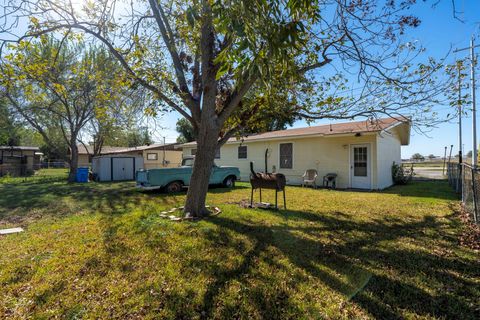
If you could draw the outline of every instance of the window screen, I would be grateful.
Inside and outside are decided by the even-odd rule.
[[[247,159],[247,146],[239,146],[238,149],[238,159]]]
[[[291,143],[283,143],[285,144],[280,144],[280,168],[288,169],[292,169],[293,167],[293,144]]]
[[[355,147],[354,150],[354,176],[367,176],[367,147]]]

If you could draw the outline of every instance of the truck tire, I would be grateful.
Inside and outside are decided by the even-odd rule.
[[[235,183],[236,179],[234,176],[228,176],[228,177],[224,179],[223,184],[223,186],[227,188],[231,188],[235,187]]]
[[[170,194],[171,193],[176,193],[181,192],[183,188],[183,184],[179,181],[173,181],[166,185],[165,190],[166,192]]]

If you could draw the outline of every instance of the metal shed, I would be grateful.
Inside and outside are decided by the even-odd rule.
[[[92,172],[96,177],[96,181],[124,181],[135,180],[137,170],[143,169],[143,157],[139,156],[119,155],[107,155],[105,156],[100,156],[92,158]]]

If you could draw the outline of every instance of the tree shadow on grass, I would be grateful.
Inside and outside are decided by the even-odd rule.
[[[63,182],[52,183],[48,181],[41,183],[24,183],[0,187],[0,221],[21,221],[29,218],[29,215],[35,215],[37,211],[42,211],[41,216],[50,216],[57,217],[72,213],[65,201],[70,201],[75,203],[75,212],[83,210],[97,211],[101,213],[121,213],[132,207],[139,206],[143,200],[147,202],[154,198],[154,203],[169,203],[168,196],[155,194],[144,194],[137,190],[132,183],[117,183],[101,184],[97,183],[79,184],[75,183],[71,184]],[[16,209],[14,213],[11,212]]]
[[[431,316],[445,318],[475,319],[480,316],[478,308],[474,307],[480,293],[480,288],[478,282],[471,280],[479,277],[478,265],[472,261],[465,260],[449,253],[445,254],[416,249],[396,248],[383,248],[383,242],[405,241],[405,238],[425,237],[434,242],[440,233],[434,231],[430,237],[423,234],[425,230],[436,231],[440,229],[442,223],[432,216],[427,216],[421,221],[412,221],[408,222],[379,220],[364,222],[353,221],[344,217],[325,216],[296,211],[288,211],[287,217],[317,222],[319,227],[264,226],[243,221],[234,220],[219,216],[211,221],[223,229],[247,236],[255,244],[252,249],[238,253],[244,255],[243,262],[233,270],[214,270],[215,281],[209,287],[204,297],[203,306],[207,319],[213,315],[216,304],[231,281],[245,281],[245,276],[255,270],[259,258],[265,262],[266,248],[274,248],[287,258],[293,265],[319,280],[335,292],[342,294],[346,300],[351,299],[371,315],[377,318],[400,319],[411,313],[421,316]],[[370,274],[371,278],[365,288],[355,295],[358,285],[358,278]],[[229,241],[227,233],[211,235],[209,240],[214,244],[220,241]],[[258,310],[264,310],[262,304],[263,296],[248,301],[257,305]],[[266,316],[271,319],[275,314],[275,308],[270,308]],[[328,232],[336,240],[332,241],[324,234]],[[354,231],[356,236],[347,236]],[[333,274],[324,270],[334,270]]]

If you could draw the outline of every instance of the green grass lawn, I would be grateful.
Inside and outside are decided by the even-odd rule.
[[[480,254],[458,244],[463,227],[457,214],[458,200],[445,182],[422,182],[391,188],[383,192],[360,192],[317,190],[287,187],[287,211],[269,211],[240,208],[235,202],[249,198],[248,184],[239,183],[234,190],[212,189],[207,202],[224,210],[220,215],[197,222],[173,222],[159,217],[159,212],[182,204],[185,196],[138,192],[132,183],[108,183],[66,184],[63,173],[26,181],[16,177],[0,183],[0,227],[23,226],[26,232],[0,237],[0,318],[131,319],[238,319],[339,319],[343,318],[478,319],[480,315]],[[263,192],[265,200],[273,202],[273,191]]]

